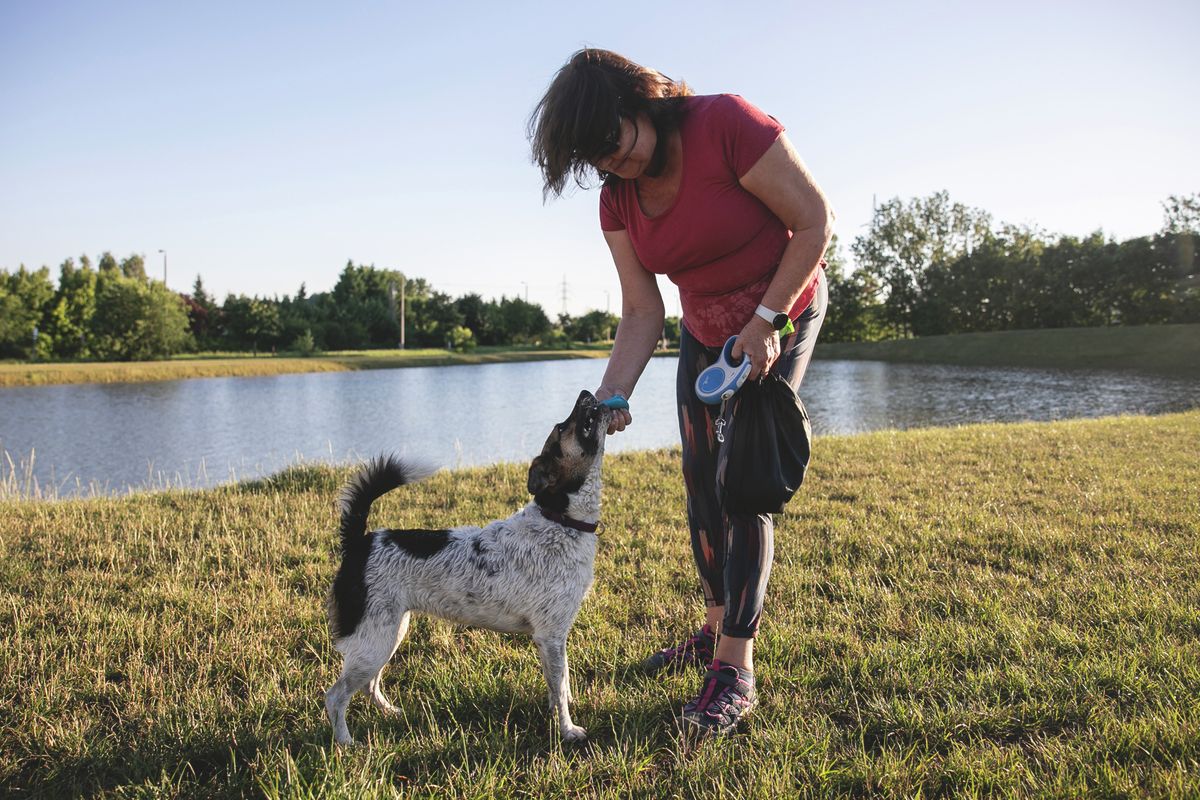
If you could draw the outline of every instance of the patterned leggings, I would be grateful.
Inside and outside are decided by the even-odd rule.
[[[773,524],[770,514],[725,514],[716,495],[715,479],[718,448],[713,425],[721,407],[706,405],[695,396],[694,387],[698,374],[717,359],[721,348],[708,348],[698,342],[684,327],[682,332],[677,377],[677,398],[683,452],[682,463],[687,496],[687,512],[694,555],[707,607],[724,606],[722,634],[739,638],[753,638],[758,630],[773,554]],[[824,317],[828,298],[826,282],[822,275],[817,293],[810,305],[795,322],[796,330],[781,340],[781,355],[771,368],[798,391],[807,368]]]

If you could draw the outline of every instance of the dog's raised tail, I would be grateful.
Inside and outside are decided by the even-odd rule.
[[[373,537],[367,534],[367,521],[371,505],[384,494],[400,486],[422,480],[433,471],[392,456],[380,456],[367,463],[345,486],[339,498],[340,514],[339,528],[342,556],[341,565],[335,578],[329,600],[329,617],[335,641],[350,635],[356,630],[364,610],[366,601],[365,568]]]
[[[370,507],[379,497],[400,486],[422,480],[430,474],[430,470],[402,460],[393,455],[374,458],[354,475],[343,489],[339,498],[341,516],[339,529],[344,557],[358,550],[369,546],[369,540],[364,536]]]

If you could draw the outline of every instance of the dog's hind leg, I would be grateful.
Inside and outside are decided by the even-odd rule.
[[[354,633],[338,644],[345,657],[342,673],[338,680],[326,693],[325,705],[327,714],[333,727],[335,741],[340,745],[347,746],[353,744],[346,722],[346,710],[354,694],[370,685],[388,661],[398,641],[396,635],[400,621],[365,620]]]
[[[371,671],[364,667],[363,663],[348,654],[340,677],[325,695],[325,706],[328,717],[333,728],[334,738],[338,745],[347,746],[354,744],[346,723],[346,713],[348,705],[353,695],[367,684],[371,677]]]
[[[586,737],[586,730],[574,724],[570,716],[569,707],[570,697],[565,635],[544,636],[534,636],[541,661],[548,690],[551,709],[557,713],[561,735],[565,741],[583,741]]]
[[[369,682],[368,689],[372,702],[379,710],[388,715],[393,716],[399,715],[399,709],[390,703],[382,691],[382,673],[407,633],[410,622],[410,612],[404,612],[400,618],[391,652],[383,665]]]

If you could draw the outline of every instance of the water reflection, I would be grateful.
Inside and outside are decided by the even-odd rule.
[[[270,473],[298,460],[343,461],[390,450],[446,467],[529,460],[538,452],[551,426],[568,414],[580,389],[596,387],[607,363],[602,359],[160,382],[0,389],[0,446],[16,461],[36,452],[34,472],[41,486],[57,486],[62,494],[94,484],[109,492],[163,482],[199,486]],[[1039,420],[1131,413],[1158,413],[1200,406],[1199,381],[1130,373],[978,368],[841,361],[813,361],[802,392],[817,435],[994,421]],[[674,400],[675,360],[652,359],[633,399],[634,425],[609,441],[610,451],[672,446],[678,439]]]

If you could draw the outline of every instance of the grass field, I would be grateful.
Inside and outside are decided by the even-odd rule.
[[[210,377],[244,377],[295,373],[492,363],[518,361],[608,357],[611,348],[607,346],[577,346],[555,350],[514,347],[481,347],[470,353],[460,353],[439,349],[348,351],[302,357],[228,353],[178,357],[169,360],[144,362],[0,363],[0,387],[84,383],[138,382]]]
[[[1012,331],[934,336],[877,342],[819,343],[814,352],[815,358],[867,360],[985,366],[1108,369],[1136,369],[1185,376],[1200,376],[1200,324],[1129,326]]]
[[[697,743],[680,738],[673,715],[697,685],[698,675],[646,678],[631,665],[700,622],[676,452],[637,453],[609,458],[596,581],[570,640],[577,722],[590,730],[589,744],[563,747],[552,734],[537,657],[529,640],[419,619],[385,675],[388,695],[405,711],[402,720],[386,720],[359,698],[351,706],[350,731],[371,747],[342,754],[331,748],[321,697],[340,667],[326,632],[322,606],[334,569],[334,496],[346,470],[298,467],[266,481],[202,492],[176,491],[114,499],[0,501],[0,699],[0,796],[107,794],[115,796],[426,797],[1068,797],[1200,797],[1200,411],[1177,415],[868,434],[818,439],[808,483],[777,524],[775,563],[758,652],[761,705],[747,731],[728,740]],[[400,527],[482,522],[506,515],[526,501],[523,465],[438,473],[428,483],[398,490],[379,503],[372,523]]]

